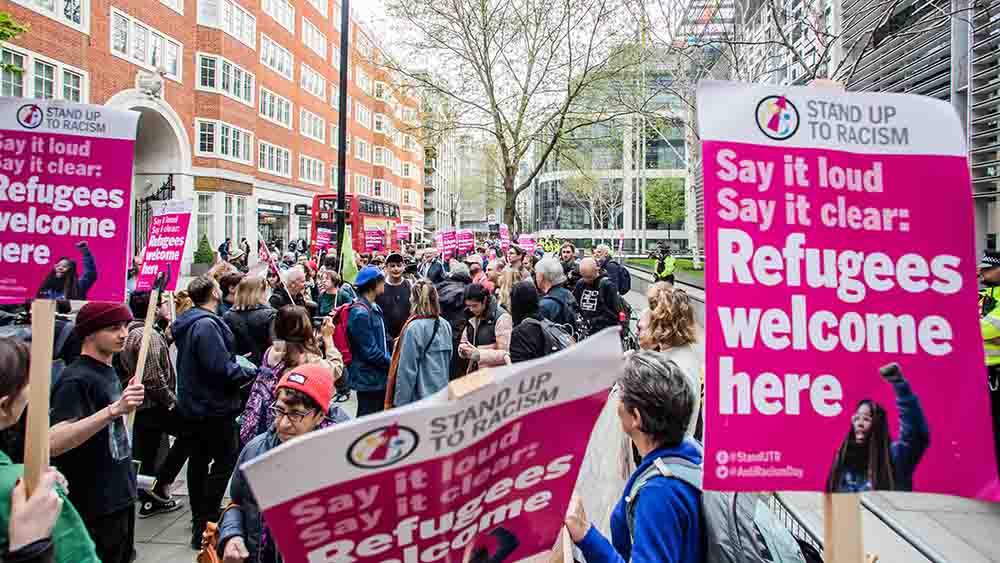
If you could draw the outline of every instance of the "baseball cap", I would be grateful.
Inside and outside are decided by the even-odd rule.
[[[303,393],[315,401],[321,408],[324,414],[329,414],[329,404],[332,398],[334,382],[330,369],[320,364],[312,363],[298,366],[287,371],[276,386],[275,391],[282,388],[293,389]]]
[[[355,281],[355,287],[361,287],[373,280],[384,277],[384,275],[378,267],[374,266],[365,266],[357,275]]]

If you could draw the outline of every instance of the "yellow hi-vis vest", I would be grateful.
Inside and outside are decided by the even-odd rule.
[[[1000,307],[997,302],[1000,298],[1000,287],[991,287],[980,291],[981,332],[984,343],[985,353],[985,362],[986,366],[1000,365]],[[984,311],[989,305],[984,306],[984,301],[992,302],[992,309]]]

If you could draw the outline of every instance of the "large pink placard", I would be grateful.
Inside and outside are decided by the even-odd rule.
[[[505,252],[509,249],[510,243],[510,234],[508,225],[502,223],[499,228],[500,242],[501,249]]]
[[[136,291],[150,291],[160,272],[169,272],[165,291],[175,291],[180,273],[181,262],[184,254],[193,203],[193,200],[176,200],[156,203],[150,226],[142,264],[136,284]]]
[[[593,427],[608,397],[608,390],[622,369],[620,339],[613,329],[594,336],[593,345],[494,370],[496,382],[452,402],[445,391],[405,408],[369,416],[302,437],[242,466],[285,563],[324,561],[352,561],[366,563],[439,561],[453,563],[469,561],[470,550],[481,547],[494,561],[523,562],[550,551],[563,525],[566,509],[574,489]],[[572,430],[553,441],[551,420],[558,420]]]
[[[698,101],[704,164],[706,247],[706,488],[718,490],[798,490],[852,492],[874,489],[941,493],[1000,501],[978,314],[973,204],[962,130],[951,105],[925,97],[707,82],[700,87]]]
[[[0,303],[23,303],[34,298],[71,299],[120,302],[124,300],[132,191],[132,168],[138,113],[97,106],[56,101],[0,98],[0,279]]]
[[[457,250],[459,254],[466,254],[472,252],[475,248],[475,237],[474,232],[470,229],[461,229],[457,231]]]

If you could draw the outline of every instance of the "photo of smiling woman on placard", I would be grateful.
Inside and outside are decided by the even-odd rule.
[[[827,492],[859,492],[873,490],[911,491],[913,487],[913,475],[919,462],[929,443],[929,428],[918,399],[905,379],[898,364],[893,363],[880,368],[881,376],[894,387],[900,419],[900,439],[892,442],[885,408],[877,402],[868,399],[861,401],[852,416],[850,430],[839,448],[829,475],[826,488]]]
[[[36,298],[49,299],[85,300],[90,289],[97,280],[97,270],[96,261],[86,242],[82,241],[75,244],[82,254],[83,272],[78,275],[77,263],[67,257],[61,257],[55,264],[43,281],[37,293]]]

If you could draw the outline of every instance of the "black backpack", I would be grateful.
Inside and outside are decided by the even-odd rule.
[[[629,271],[624,264],[618,264],[617,273],[618,271],[616,283],[619,294],[623,296],[628,294],[631,290],[631,276]]]
[[[547,319],[543,319],[527,318],[524,322],[533,322],[541,325],[542,333],[544,338],[545,356],[568,348],[576,343],[576,340],[569,330],[563,325],[557,324]]]
[[[547,295],[541,299],[548,299],[559,304],[560,310],[558,318],[559,322],[555,323],[572,336],[575,342],[583,339],[586,335],[586,324],[579,309],[579,305],[574,298],[571,304]]]

